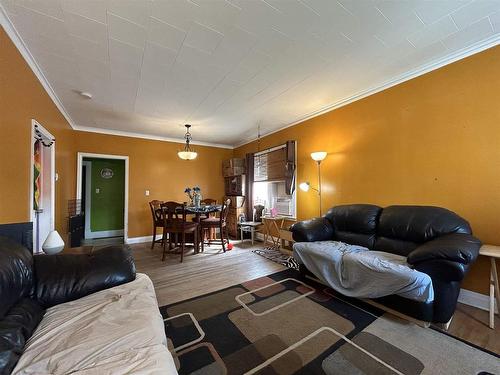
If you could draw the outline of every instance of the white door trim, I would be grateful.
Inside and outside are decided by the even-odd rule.
[[[34,185],[34,142],[36,134],[35,128],[42,136],[42,137],[48,141],[53,143],[50,147],[50,188],[51,192],[50,197],[50,206],[49,229],[51,231],[55,229],[55,189],[56,175],[55,152],[56,144],[54,136],[39,123],[35,119],[31,119],[30,157],[30,163],[29,167],[30,175],[30,180],[29,195],[28,199],[29,203],[29,214],[30,220],[35,226],[35,214],[33,205]],[[37,235],[37,231],[33,226],[32,248],[35,253],[38,249],[38,244],[36,243]]]
[[[129,156],[108,154],[89,153],[83,152],[77,152],[77,172],[76,195],[76,199],[81,201],[82,191],[81,187],[82,179],[82,168],[83,158],[95,158],[112,159],[125,160],[125,191],[124,214],[124,227],[123,231],[124,241],[126,244],[128,237],[128,207],[129,185]],[[119,231],[105,231],[111,236],[122,235],[120,234],[115,234]],[[95,234],[100,232],[94,232],[92,236],[96,237]]]
[[[56,179],[55,166],[55,150],[56,144],[54,136],[48,131],[39,123],[35,119],[31,119],[31,131],[30,148],[31,152],[29,169],[30,171],[30,178],[29,201],[30,221],[33,222],[34,218],[33,198],[34,190],[34,178],[33,174],[34,156],[34,151],[35,127],[42,133],[43,137],[48,139],[53,140],[53,144],[50,148],[50,152],[51,166],[52,164],[50,179],[51,177],[51,210],[50,227],[53,231],[55,227],[55,183]]]
[[[90,231],[90,215],[86,215],[91,211],[91,196],[90,192],[91,188],[91,179],[90,181],[91,175],[92,163],[87,161],[82,161],[82,166],[86,166],[85,181],[85,207],[83,207],[85,215],[85,238],[91,238]]]

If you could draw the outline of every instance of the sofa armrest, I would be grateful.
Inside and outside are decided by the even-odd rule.
[[[319,217],[308,220],[295,223],[290,228],[292,235],[293,240],[297,242],[309,242],[329,240],[333,238],[334,233],[334,229],[329,220],[323,217]]]
[[[440,237],[426,243],[418,247],[409,254],[407,259],[408,263],[415,265],[422,262],[436,260],[445,260],[460,263],[464,265],[468,265],[474,262],[478,256],[481,243],[478,239],[468,234],[456,233]]]
[[[135,280],[136,272],[135,265],[130,248],[124,244],[120,246],[110,246],[88,254],[38,255],[34,257],[36,292],[36,298],[41,305],[47,308],[62,303],[74,300],[99,291]]]

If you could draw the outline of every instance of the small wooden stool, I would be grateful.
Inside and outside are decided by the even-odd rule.
[[[500,312],[500,291],[499,286],[498,275],[496,267],[496,259],[500,259],[500,246],[488,245],[483,245],[480,249],[479,254],[485,256],[490,257],[491,264],[490,269],[490,288],[489,311],[489,327],[494,330],[495,308],[495,295],[497,308]]]
[[[238,224],[240,228],[241,239],[243,242],[243,233],[246,232],[250,232],[251,234],[251,239],[252,245],[254,244],[255,236],[255,232],[258,231],[259,227],[262,226],[262,222],[246,221],[242,222],[238,223]]]

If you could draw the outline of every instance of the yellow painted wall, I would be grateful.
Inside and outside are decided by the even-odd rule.
[[[194,146],[198,154],[197,160],[189,161],[183,161],[177,157],[177,151],[182,148],[182,144],[116,136],[105,135],[78,131],[75,138],[75,150],[80,152],[101,153],[129,156],[129,237],[135,237],[151,235],[151,214],[149,209],[148,202],[154,199],[165,200],[175,200],[182,202],[189,200],[184,193],[185,187],[200,186],[204,198],[215,198],[220,202],[224,193],[224,187],[222,175],[222,160],[232,157],[233,150],[210,147]],[[145,190],[150,190],[150,196],[145,196]]]
[[[183,145],[175,143],[105,135],[74,131],[58,110],[16,48],[2,28],[0,32],[0,129],[2,136],[0,151],[0,224],[29,221],[30,155],[31,118],[35,119],[56,137],[56,169],[59,175],[59,180],[56,184],[56,226],[63,237],[67,230],[67,210],[68,200],[76,198],[76,176],[77,152],[128,155],[130,160],[129,207],[129,237],[147,236],[151,234],[151,220],[148,201],[154,199],[186,201],[187,198],[183,192],[185,187],[197,185],[201,187],[204,197],[222,198],[224,191],[221,167],[223,159],[232,157],[233,150],[219,148],[194,146],[199,155],[195,161],[184,161],[179,159],[176,153]],[[147,198],[144,193],[147,188],[152,194]]]
[[[0,32],[0,132],[2,136],[0,147],[0,223],[24,222],[29,221],[30,181],[31,119],[35,119],[54,135],[57,140],[56,149],[56,168],[59,174],[59,179],[56,190],[56,225],[59,230],[65,229],[65,211],[67,199],[74,196],[74,170],[76,161],[73,151],[73,131],[70,126],[49,97],[21,55],[2,28]]]
[[[470,221],[475,234],[485,243],[500,244],[500,109],[500,47],[495,47],[361,100],[262,138],[261,149],[283,143],[287,140],[297,140],[298,154],[298,182],[310,180],[314,186],[317,176],[316,165],[310,158],[310,153],[319,150],[328,152],[328,158],[322,163],[323,191],[323,207],[327,209],[333,205],[351,203],[371,203],[383,206],[398,204],[434,205],[449,208]],[[464,282],[464,287],[487,294],[489,269],[485,259],[479,259]],[[317,194],[298,191],[298,217],[304,219],[317,215]],[[256,150],[256,142],[235,149],[236,157]]]

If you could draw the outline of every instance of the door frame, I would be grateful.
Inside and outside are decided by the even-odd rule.
[[[82,181],[82,174],[83,158],[97,158],[108,159],[125,160],[125,186],[124,209],[124,227],[123,232],[124,242],[126,243],[128,239],[128,212],[129,180],[129,156],[121,155],[78,152],[77,155],[77,172],[76,195],[76,199],[81,201],[82,195],[82,191],[81,187]]]
[[[33,170],[34,162],[34,142],[37,130],[41,133],[43,137],[52,141],[53,143],[50,147],[50,163],[51,167],[50,174],[50,187],[51,191],[50,200],[50,220],[49,227],[52,232],[55,228],[55,184],[57,177],[55,159],[55,154],[56,144],[55,137],[47,130],[35,119],[31,119],[30,157],[30,164],[29,168],[30,172],[29,205],[30,221],[34,224],[35,216],[33,204],[34,184],[34,174]],[[33,230],[33,251],[37,249],[35,229]]]

